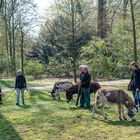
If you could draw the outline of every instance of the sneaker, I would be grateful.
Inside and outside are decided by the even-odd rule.
[[[19,103],[16,103],[16,105],[19,105]]]

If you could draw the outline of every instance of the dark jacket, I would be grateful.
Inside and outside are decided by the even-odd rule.
[[[81,82],[85,73],[83,72],[81,72],[80,77],[80,82]]]
[[[26,88],[26,80],[24,76],[22,75],[20,75],[16,77],[15,88],[20,88],[18,89]]]
[[[91,75],[87,72],[85,73],[84,74],[81,79],[81,87],[84,88],[89,88],[91,79]]]
[[[130,84],[129,82],[128,89],[134,91],[135,91],[137,87],[140,91],[140,69],[136,69],[138,70],[134,70],[132,74]]]

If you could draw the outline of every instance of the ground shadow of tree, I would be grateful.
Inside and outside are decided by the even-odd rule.
[[[43,101],[52,101],[53,100],[51,94],[52,93],[47,92],[43,91],[45,92],[41,91],[30,91],[30,99],[32,102],[36,102],[40,100]],[[66,102],[66,100],[61,100],[63,99],[59,100],[55,100],[53,101]]]
[[[125,127],[129,126],[140,127],[140,122],[138,121],[132,121],[124,120],[126,121],[112,120],[104,120],[103,122],[107,123],[109,125],[124,126],[127,126]]]
[[[36,103],[41,100],[42,101],[48,101],[52,100],[49,94],[49,93],[44,92],[40,91],[30,91],[30,98],[31,102]]]
[[[27,109],[31,108],[31,105],[26,105],[28,104],[24,105],[19,105],[20,108]]]
[[[13,127],[11,123],[7,120],[6,120],[4,116],[0,113],[0,140],[22,140],[22,139]]]
[[[101,121],[109,125],[120,126],[127,126],[125,127],[131,126],[136,127],[140,127],[140,122],[138,121],[124,120],[119,121],[121,120],[113,120],[109,119],[105,120],[104,118],[100,119],[95,117],[94,119],[99,120],[97,121]]]
[[[58,101],[59,100],[53,100],[51,94],[45,91],[30,91],[30,95],[29,98],[31,105],[31,106],[35,106],[39,109],[40,113],[47,114],[49,110],[49,113],[53,112],[48,108],[51,108],[44,104],[46,103],[43,102],[49,102],[53,103],[54,107],[55,105],[56,104],[60,102],[61,104],[61,102],[65,102],[66,104],[66,100],[62,100]],[[63,108],[62,108],[63,110],[65,109]],[[61,110],[61,105],[60,108]]]
[[[15,85],[10,82],[1,80],[0,82],[1,84],[2,85],[8,88],[13,88],[14,86]]]
[[[32,106],[34,106],[38,108],[40,113],[42,113],[43,111],[44,114],[48,112],[47,108],[45,108],[47,107],[41,104],[45,104],[42,102],[50,102],[52,100],[49,94],[50,93],[48,93],[44,91],[45,92],[41,91],[30,91],[29,94],[30,95],[29,98],[31,105]]]

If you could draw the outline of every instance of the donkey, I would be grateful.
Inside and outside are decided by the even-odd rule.
[[[132,98],[131,98],[121,89],[99,89],[96,93],[95,99],[95,103],[92,110],[92,114],[94,117],[96,109],[100,106],[102,110],[102,114],[105,119],[107,119],[107,114],[104,113],[104,108],[107,103],[116,103],[118,106],[119,119],[122,120],[122,116],[123,114],[123,119],[126,120],[126,117],[125,117],[123,105],[127,108],[127,114],[131,120],[135,121],[135,119],[136,109],[133,101]]]
[[[52,98],[55,100],[60,100],[60,96],[59,92],[62,91],[64,91],[68,89],[73,86],[73,83],[68,81],[60,81],[62,82],[57,82],[55,83],[51,92]]]
[[[66,97],[68,104],[72,99],[74,94],[79,94],[77,93],[82,91],[79,91],[82,89],[80,88],[79,87],[77,83],[76,85],[74,85],[68,89],[64,90],[66,91]],[[96,93],[97,90],[101,88],[100,84],[94,81],[95,82],[91,82],[90,85],[90,93]]]

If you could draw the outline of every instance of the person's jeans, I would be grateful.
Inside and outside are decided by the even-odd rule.
[[[86,104],[86,107],[90,107],[90,92],[89,88],[82,88],[82,91],[80,101],[80,106],[83,107],[84,107],[84,104]]]
[[[20,93],[21,91],[22,103],[23,104],[25,104],[24,99],[24,94],[25,88],[19,89],[20,88],[16,88],[16,103],[19,104],[20,102]]]
[[[134,100],[136,106],[140,106],[140,92],[138,91],[132,91],[133,96]]]

